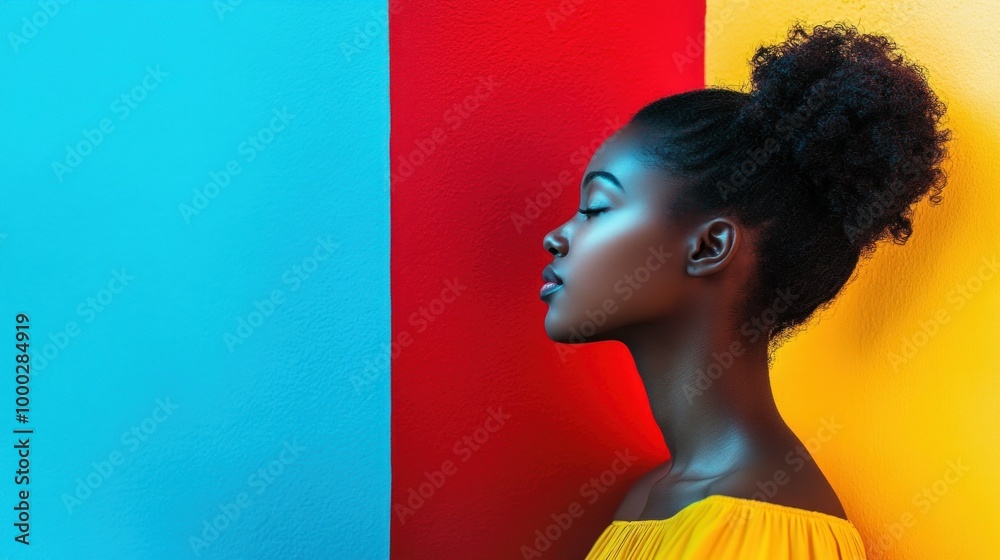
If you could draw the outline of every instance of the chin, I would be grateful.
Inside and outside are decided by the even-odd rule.
[[[563,331],[558,325],[554,325],[552,321],[551,322],[547,316],[544,323],[544,327],[547,337],[554,342],[564,342],[564,340],[568,334]]]
[[[566,322],[547,314],[545,321],[545,330],[548,337],[554,342],[566,344],[579,344],[607,340],[603,329],[596,331],[588,329],[582,331],[579,325],[571,326],[566,324]]]
[[[551,313],[546,315],[544,326],[548,338],[554,342],[561,343],[569,343],[580,342],[580,339],[573,340],[573,333],[556,319],[552,317]]]

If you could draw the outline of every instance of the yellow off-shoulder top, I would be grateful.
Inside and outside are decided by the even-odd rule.
[[[723,495],[710,495],[685,507],[670,518],[659,520],[612,521],[595,543],[585,560],[748,560],[865,560],[865,549],[859,533],[850,521],[828,514],[772,503]]]

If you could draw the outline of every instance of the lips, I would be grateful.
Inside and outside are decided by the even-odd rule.
[[[556,274],[552,265],[550,264],[543,269],[542,276],[544,282],[550,282],[558,284],[562,284],[561,278]]]
[[[556,274],[552,265],[548,265],[543,271],[542,276],[544,283],[540,291],[540,297],[544,299],[554,292],[562,288],[562,279]]]

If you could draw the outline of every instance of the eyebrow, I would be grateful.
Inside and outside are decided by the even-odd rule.
[[[606,171],[592,171],[585,176],[581,189],[585,187],[595,178],[600,177],[605,179],[612,183],[619,189],[625,192],[624,188],[615,176]]]

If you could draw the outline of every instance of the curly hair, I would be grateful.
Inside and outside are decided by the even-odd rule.
[[[912,206],[929,192],[932,203],[939,204],[946,177],[941,167],[951,133],[940,126],[946,108],[928,85],[924,68],[906,60],[892,41],[883,35],[861,33],[850,24],[818,25],[809,32],[796,22],[783,43],[758,47],[751,60],[750,92],[713,87],[667,96],[645,106],[630,119],[651,133],[641,152],[645,161],[685,179],[687,187],[674,199],[670,213],[712,213],[729,216],[749,227],[759,228],[757,265],[741,314],[766,319],[768,340],[786,339],[818,309],[829,305],[851,277],[860,259],[869,257],[878,242],[888,237],[902,245],[912,233]],[[779,310],[772,304],[781,290],[792,295]]]

